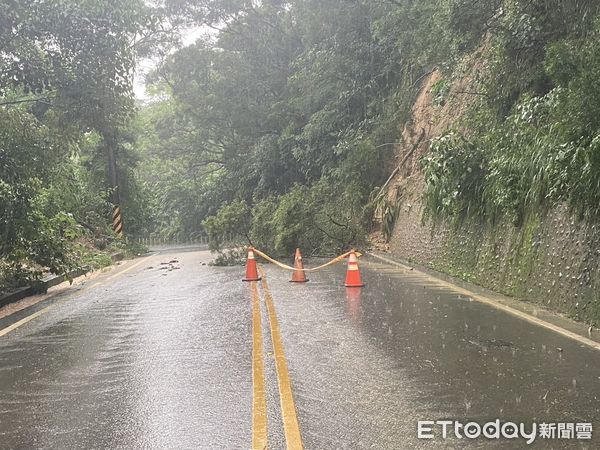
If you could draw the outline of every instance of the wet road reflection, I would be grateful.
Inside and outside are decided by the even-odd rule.
[[[360,331],[361,327],[363,309],[361,303],[361,296],[362,288],[350,287],[346,287],[346,300],[348,315],[356,328],[356,329]]]
[[[427,445],[416,439],[416,420],[456,419],[483,422],[496,419],[524,422],[597,422],[600,417],[598,398],[600,394],[600,352],[450,291],[433,286],[418,275],[375,264],[363,265],[363,278],[368,285],[358,293],[349,291],[342,286],[343,268],[313,275],[310,287],[284,291],[281,283],[271,281],[273,292],[285,292],[277,302],[291,373],[299,393],[297,402],[308,448],[331,448],[354,443],[360,448],[401,448]],[[548,448],[593,448],[589,442],[558,441],[537,443]],[[463,441],[459,446],[486,447],[497,445],[506,448],[507,442]],[[438,440],[433,447],[446,444]],[[279,280],[274,272],[270,277]]]
[[[207,260],[208,255],[186,253],[179,255],[178,269],[161,269],[160,262],[172,259],[161,256],[148,267],[116,279],[108,285],[89,290],[84,296],[66,303],[6,336],[0,343],[0,448],[175,448],[248,448],[251,421],[250,314],[244,288],[235,275],[236,269],[215,270],[200,266],[199,259]]]
[[[146,265],[75,296],[0,339],[0,448],[250,448],[252,435],[253,371],[252,367],[253,323],[261,323],[269,448],[283,448],[285,444],[272,337],[264,301],[264,287],[258,286],[262,311],[252,313],[252,286],[242,283],[243,267],[220,268],[201,265],[211,257],[205,252],[182,252],[157,256]],[[277,317],[303,441],[308,449],[351,448],[523,448],[523,442],[417,440],[417,420],[453,419],[482,422],[498,419],[519,422],[599,422],[600,352],[439,286],[415,273],[372,262],[361,266],[365,288],[345,288],[343,265],[311,274],[311,283],[289,284],[289,273],[272,266],[264,266]],[[598,448],[597,438],[593,443],[569,441],[538,442],[534,448]]]

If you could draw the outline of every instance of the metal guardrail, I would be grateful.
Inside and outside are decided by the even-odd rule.
[[[198,235],[188,236],[177,235],[168,237],[162,236],[150,236],[133,238],[133,241],[137,243],[148,247],[165,246],[184,246],[203,245],[207,245],[210,243],[210,239],[208,235]],[[222,236],[221,242],[226,244],[235,242],[235,236],[232,234]]]
[[[82,276],[88,273],[91,269],[82,268],[63,275],[58,275],[50,274],[39,280],[31,282],[29,286],[14,289],[9,292],[0,295],[0,307],[13,303],[29,296],[46,293],[48,289],[57,285],[63,282],[71,280],[77,277]],[[117,253],[110,255],[113,262],[122,260],[124,256],[122,253]]]

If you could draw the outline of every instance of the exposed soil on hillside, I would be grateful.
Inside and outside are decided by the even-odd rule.
[[[421,85],[412,109],[410,119],[403,127],[401,143],[396,149],[396,167],[402,165],[387,187],[387,196],[392,203],[401,202],[401,211],[414,210],[421,211],[421,200],[424,188],[424,180],[420,165],[420,161],[428,151],[430,142],[455,127],[460,127],[460,119],[482,96],[479,86],[479,82],[487,69],[485,54],[487,46],[483,46],[462,61],[453,79],[447,79],[439,69],[435,69],[421,80]],[[390,248],[380,232],[374,232],[370,238],[373,247],[387,252]],[[441,85],[444,85],[441,97],[438,93]],[[434,100],[434,93],[438,96]]]

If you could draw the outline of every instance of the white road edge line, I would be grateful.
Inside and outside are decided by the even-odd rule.
[[[420,273],[424,275],[436,284],[450,289],[455,292],[468,296],[481,303],[488,305],[517,317],[521,319],[550,330],[581,343],[600,351],[600,343],[563,328],[557,325],[548,322],[487,297],[472,292],[466,289],[460,287],[452,283],[439,279],[434,276],[381,256],[373,254],[368,255],[390,264]]]
[[[0,337],[5,335],[16,329],[34,319],[47,312],[58,304],[65,302],[63,301],[71,300],[73,296],[69,296],[69,297],[60,302],[50,305],[24,318],[5,328],[0,331]],[[143,263],[152,257],[156,256],[161,252],[159,252],[143,259],[123,270],[109,277],[104,281],[95,283],[87,288],[95,287],[99,285],[103,284],[103,282],[108,281],[129,271]],[[83,291],[81,289],[75,293],[80,293]]]

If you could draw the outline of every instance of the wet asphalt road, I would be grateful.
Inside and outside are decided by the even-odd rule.
[[[417,439],[417,421],[447,419],[484,423],[498,418],[515,422],[590,422],[600,427],[600,352],[562,336],[445,289],[428,285],[416,274],[370,260],[361,265],[365,289],[343,288],[344,266],[340,266],[310,275],[309,284],[289,284],[289,274],[273,266],[265,267],[279,325],[304,446],[313,449],[352,448],[524,448],[524,441],[444,440],[425,441]],[[253,427],[252,290],[250,283],[242,283],[243,267],[220,268],[200,265],[211,258],[207,251],[166,250],[145,260],[132,261],[92,281],[79,292],[60,295],[49,303],[53,307],[0,339],[0,448],[166,448],[251,448]],[[286,448],[269,321],[264,306],[264,291],[260,285],[269,448]],[[593,442],[572,440],[536,441],[532,448],[599,448],[595,433]]]

